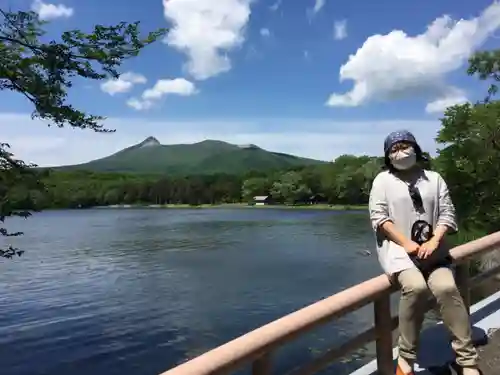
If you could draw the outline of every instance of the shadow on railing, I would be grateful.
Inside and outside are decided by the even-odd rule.
[[[328,351],[301,368],[292,372],[293,375],[306,375],[315,373],[326,367],[336,360],[372,341],[376,341],[376,355],[378,372],[382,375],[394,374],[392,331],[397,328],[398,316],[391,317],[390,295],[398,289],[391,284],[387,276],[381,275],[354,286],[265,325],[161,374],[162,375],[189,375],[227,374],[242,367],[246,364],[252,363],[252,375],[270,375],[272,367],[272,352],[294,338],[330,321],[341,317],[370,303],[374,303],[374,326],[340,346]],[[450,253],[457,266],[457,281],[466,304],[470,308],[470,287],[486,280],[500,272],[500,265],[469,279],[469,260],[474,257],[500,248],[500,231],[492,234],[452,249]],[[432,306],[430,300],[428,308]]]

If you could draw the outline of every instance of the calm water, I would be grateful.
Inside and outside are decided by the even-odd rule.
[[[0,363],[2,375],[84,375],[155,375],[179,363],[272,320],[380,273],[376,257],[363,255],[361,251],[373,248],[373,238],[365,212],[347,213],[329,211],[256,209],[144,210],[96,209],[76,211],[54,211],[37,214],[27,221],[10,220],[9,229],[23,229],[27,234],[11,242],[27,251],[23,258],[0,262]],[[320,352],[372,325],[372,311],[368,308],[321,328],[277,352],[276,365],[279,370],[291,369]],[[335,373],[344,373],[347,365],[337,365]]]

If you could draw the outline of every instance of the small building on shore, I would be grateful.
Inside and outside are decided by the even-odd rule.
[[[259,206],[271,204],[271,196],[256,196],[254,197],[253,198],[253,204],[257,206]]]
[[[309,196],[308,203],[311,204],[324,204],[328,203],[328,199],[322,194],[318,193],[319,194],[315,194],[310,197]]]

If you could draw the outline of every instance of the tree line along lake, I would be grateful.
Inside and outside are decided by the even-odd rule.
[[[293,311],[381,273],[373,248],[374,242],[366,210],[351,211],[317,210],[207,208],[203,209],[101,209],[44,211],[26,220],[14,219],[7,221],[9,230],[24,230],[26,235],[9,240],[26,252],[22,257],[2,262],[0,276],[0,355],[3,375],[121,374],[140,375],[156,375],[179,363]],[[283,348],[277,355],[277,370],[289,370],[372,325],[372,309],[367,308],[325,326]],[[372,356],[369,346],[366,353],[359,352],[350,363],[333,365],[337,374],[346,373]]]

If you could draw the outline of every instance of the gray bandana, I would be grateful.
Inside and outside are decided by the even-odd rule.
[[[396,143],[401,142],[407,142],[418,146],[416,139],[412,133],[406,130],[400,130],[391,133],[387,136],[384,142],[384,154],[387,155],[392,146]]]

